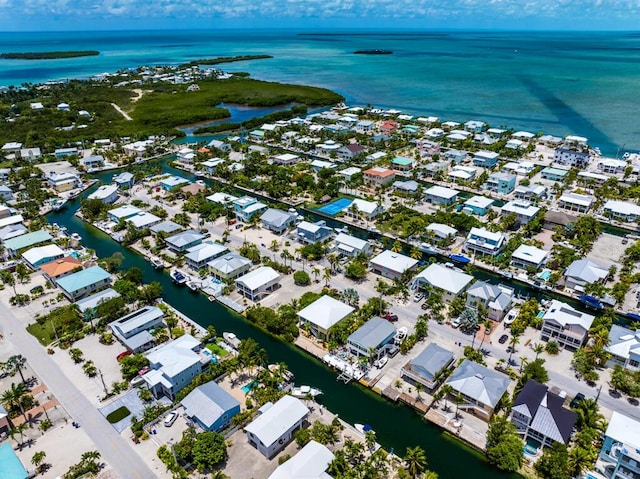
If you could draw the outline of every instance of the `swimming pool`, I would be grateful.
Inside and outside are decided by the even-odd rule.
[[[26,470],[15,453],[11,446],[7,443],[0,446],[0,454],[1,476],[13,479],[25,479],[28,475]]]
[[[318,211],[331,216],[334,216],[345,209],[349,207],[352,202],[352,200],[348,198],[341,198],[318,209]]]
[[[256,386],[258,385],[258,381],[254,381],[242,387],[241,389],[246,395],[252,389]]]
[[[79,257],[79,253],[77,251],[73,251],[68,255],[74,257],[76,259],[80,258]]]
[[[551,271],[549,270],[545,270],[538,275],[542,280],[548,281],[551,275]]]

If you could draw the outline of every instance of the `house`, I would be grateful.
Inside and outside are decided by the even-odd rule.
[[[316,145],[316,150],[319,154],[333,157],[337,156],[337,152],[342,146],[341,144],[337,143],[333,140],[326,140],[325,142]],[[333,131],[339,132],[340,128]]]
[[[249,139],[253,141],[261,141],[263,140],[265,135],[265,131],[261,130],[252,130],[249,134]]]
[[[354,258],[360,255],[368,256],[371,254],[373,247],[369,241],[365,240],[349,235],[340,232],[336,237],[334,243],[336,251],[341,255]]]
[[[145,306],[118,319],[109,324],[114,335],[126,348],[134,353],[139,353],[152,347],[154,343],[154,338],[148,331],[163,326],[163,321],[164,313],[160,308],[153,306]]]
[[[495,256],[501,252],[506,243],[506,238],[502,233],[489,231],[484,228],[480,228],[472,227],[468,235],[464,245],[465,251],[470,251],[476,254]]]
[[[612,479],[637,479],[640,475],[640,439],[640,421],[628,417],[614,411],[609,422],[605,433],[602,447],[599,456],[598,465],[602,467],[605,477]]]
[[[511,260],[511,265],[522,269],[533,268],[537,270],[546,262],[549,252],[531,245],[522,244],[512,253]]]
[[[272,163],[278,165],[291,165],[297,163],[301,158],[297,155],[289,153],[285,153],[272,157]]]
[[[579,259],[571,263],[564,273],[565,287],[579,291],[583,291],[583,289],[586,284],[599,282],[605,282],[609,273],[608,269],[588,259]]]
[[[33,102],[31,103],[30,104],[30,108],[33,110],[37,111],[42,110],[44,109],[44,105],[40,102]]]
[[[474,133],[478,133],[483,131],[486,127],[486,125],[484,122],[475,120],[471,120],[464,123],[464,128],[469,131]]]
[[[457,197],[459,192],[456,190],[436,185],[429,188],[425,191],[425,201],[437,205],[451,205],[457,201]]]
[[[567,304],[556,300],[551,300],[551,304],[548,308],[543,317],[543,323],[541,333],[542,340],[547,341],[552,339],[558,342],[562,348],[571,350],[575,350],[582,346],[587,340],[588,336],[588,331],[594,319],[594,316],[576,310]]]
[[[9,419],[9,415],[5,408],[0,404],[0,436],[5,437],[7,436],[9,432],[12,428]],[[12,450],[10,445],[6,443],[5,447]],[[25,478],[26,476],[26,470],[25,472]]]
[[[563,407],[565,397],[549,391],[549,387],[530,378],[514,400],[511,412],[511,421],[515,426],[517,432],[527,444],[535,443],[545,447],[552,447],[557,442],[567,445],[570,440],[574,426],[577,420],[577,413]]]
[[[558,207],[571,211],[575,211],[580,213],[584,213],[588,212],[592,204],[596,200],[593,196],[575,193],[563,193],[558,202]]]
[[[72,256],[65,256],[63,257],[40,265],[40,268],[45,278],[53,283],[59,278],[66,276],[83,268],[82,263],[76,258]]]
[[[181,402],[184,409],[184,415],[197,424],[205,431],[220,431],[229,425],[233,417],[240,413],[240,404],[238,400],[232,396],[214,381],[209,382],[197,387],[186,396]]]
[[[24,148],[20,150],[20,157],[30,162],[38,160],[42,157],[41,149],[38,146],[33,148]]]
[[[368,220],[371,220],[384,211],[383,205],[372,201],[367,201],[359,198],[355,198],[344,211],[345,214],[354,218],[359,218],[363,217]]]
[[[109,220],[115,223],[125,220],[138,214],[142,212],[142,210],[132,205],[127,204],[117,208],[108,211],[107,214]]]
[[[445,135],[445,131],[443,129],[439,128],[430,128],[425,134],[426,137],[433,139],[437,139],[442,137]]]
[[[174,222],[169,220],[165,220],[151,226],[149,229],[152,234],[156,234],[161,231],[170,235],[174,233],[183,229],[183,227]]]
[[[182,253],[195,246],[201,244],[206,237],[205,235],[193,230],[188,230],[166,238],[165,242],[168,248],[175,253]]]
[[[213,139],[208,144],[207,142],[207,147],[216,149],[224,152],[226,151],[230,151],[231,149],[231,145],[227,143],[220,140]]]
[[[366,152],[366,148],[364,146],[357,144],[348,144],[343,146],[337,150],[338,158],[344,161],[352,160],[359,156],[363,156]]]
[[[467,290],[467,295],[466,306],[473,309],[477,309],[481,305],[486,309],[488,318],[494,321],[502,321],[502,320],[511,307],[514,295],[514,289],[501,285],[495,285],[482,281],[475,281]]]
[[[184,178],[172,175],[166,178],[165,178],[160,181],[160,185],[164,190],[169,191],[190,183],[190,181]]]
[[[60,173],[50,172],[47,177],[47,181],[50,187],[59,193],[71,190],[80,187],[82,184],[80,180],[77,175],[70,173],[62,172]]]
[[[208,200],[214,203],[220,204],[224,206],[230,206],[234,201],[238,199],[238,198],[232,195],[226,193],[218,192],[207,197],[207,201]]]
[[[364,184],[372,186],[376,188],[384,185],[391,184],[395,179],[395,171],[387,168],[381,167],[375,167],[363,171],[363,178]]]
[[[615,220],[627,222],[636,222],[640,217],[640,206],[634,203],[624,202],[625,201],[608,200],[604,206],[604,215]]]
[[[194,196],[208,189],[205,185],[196,183],[191,183],[184,186],[180,187],[180,192],[184,194],[182,195],[187,198],[191,196]]]
[[[401,278],[405,272],[414,270],[418,264],[418,260],[412,258],[399,253],[394,252],[390,250],[385,250],[370,260],[369,265],[374,273],[378,274],[388,279]]]
[[[386,158],[387,154],[388,153],[382,152],[374,152],[374,153],[367,155],[365,159],[366,159],[367,162],[376,162]]]
[[[9,239],[4,242],[4,246],[7,253],[10,257],[15,257],[21,251],[27,248],[39,245],[50,241],[54,238],[46,231],[42,230],[38,230]]]
[[[55,150],[54,152],[54,156],[58,159],[62,159],[66,157],[79,154],[79,152],[78,148],[72,147],[68,148],[60,148]]]
[[[560,165],[575,167],[582,169],[588,165],[590,158],[589,151],[585,151],[568,148],[565,146],[560,146],[555,149],[554,152],[553,162]]]
[[[626,169],[629,166],[625,160],[616,159],[612,158],[599,158],[596,165],[597,169],[607,174],[622,174]]]
[[[23,235],[27,233],[27,229],[21,224],[13,224],[0,228],[0,243],[4,244],[7,240]]]
[[[297,237],[300,242],[310,244],[314,244],[328,239],[332,233],[332,229],[326,225],[325,220],[319,220],[318,222],[312,223],[305,221],[300,222],[297,226]]]
[[[465,359],[445,382],[453,388],[454,394],[459,392],[463,401],[458,407],[485,420],[489,420],[495,408],[507,390],[510,383],[509,377],[472,361]]]
[[[480,215],[478,216],[483,216],[489,212],[495,200],[481,196],[473,196],[464,203],[463,211],[466,213]]]
[[[40,266],[55,260],[62,259],[65,255],[64,251],[58,246],[54,244],[50,244],[32,248],[22,253],[21,255],[27,266],[34,270],[38,269]]]
[[[210,357],[198,354],[202,347],[201,342],[188,333],[170,342],[156,347],[145,354],[149,362],[150,370],[142,376],[155,398],[159,398],[164,395],[173,400],[176,394],[190,383],[203,369],[210,361]]]
[[[310,412],[302,401],[286,394],[274,404],[268,403],[261,408],[262,413],[254,420],[245,427],[248,442],[265,456],[270,459],[283,449],[287,444],[293,440],[295,432],[303,427]]]
[[[208,262],[207,265],[211,274],[216,278],[223,281],[235,279],[249,271],[253,263],[248,259],[235,253],[231,252]]]
[[[7,155],[14,154],[18,154],[22,148],[23,144],[18,142],[8,142],[3,145],[1,149],[2,154]]]
[[[541,185],[530,185],[528,186],[520,185],[515,188],[514,193],[515,198],[529,201],[534,202],[546,198],[547,188]]]
[[[427,234],[431,235],[438,240],[448,241],[454,238],[457,233],[456,229],[447,225],[439,223],[430,223],[426,228]]]
[[[432,287],[442,293],[442,298],[445,303],[449,303],[463,292],[472,280],[472,276],[450,266],[437,263],[433,263],[417,275],[414,280],[412,285],[412,289],[426,289],[424,286]]]
[[[499,154],[494,152],[483,150],[474,153],[473,159],[472,161],[474,166],[478,166],[486,168],[491,168],[496,165],[498,160]]]
[[[334,169],[336,168],[336,164],[332,162],[317,159],[310,162],[310,165],[314,171],[318,172],[324,169]]]
[[[88,199],[94,199],[99,200],[103,203],[107,204],[111,204],[115,202],[119,198],[118,191],[118,186],[113,184],[111,185],[103,185],[99,187],[96,191],[88,196]]]
[[[338,170],[338,174],[341,176],[348,182],[352,180],[354,176],[359,174],[363,171],[362,170],[361,168],[355,167],[352,166],[339,171]]]
[[[121,296],[118,292],[111,288],[107,288],[98,292],[76,301],[74,304],[81,313],[83,313],[85,321],[95,317],[99,305],[110,300]]]
[[[269,208],[264,211],[260,217],[260,220],[262,227],[277,234],[281,234],[286,231],[289,227],[295,223],[296,219],[296,215],[288,212],[272,208]]]
[[[319,339],[325,341],[329,338],[332,327],[350,316],[355,309],[348,305],[327,295],[324,295],[297,313],[303,329],[307,327],[312,334]]]
[[[570,223],[575,223],[578,219],[576,216],[570,215],[562,211],[558,211],[548,210],[545,215],[544,219],[544,223],[543,227],[548,230],[553,230],[557,226],[565,226]]]
[[[452,130],[446,137],[447,140],[451,142],[461,142],[466,141],[469,137],[470,136],[469,132],[467,132],[460,130]]]
[[[375,316],[369,320],[354,332],[347,338],[347,345],[351,353],[358,357],[363,356],[369,358],[374,358],[378,359],[386,354],[386,353],[393,345],[397,331],[394,325],[385,319]]]
[[[240,221],[249,222],[254,215],[262,212],[268,208],[266,204],[260,202],[256,199],[248,196],[244,196],[233,201],[235,216]]]
[[[439,154],[441,150],[441,144],[433,141],[427,140],[421,139],[423,140],[417,140],[416,143],[422,157],[432,157],[436,154]]]
[[[429,391],[438,385],[437,379],[442,372],[450,367],[454,360],[454,356],[452,352],[434,343],[429,343],[418,355],[401,368],[401,375],[411,380],[415,383],[419,383],[426,387]]]
[[[57,105],[57,109],[61,111],[70,111],[70,107],[68,103],[64,102],[62,102]]]
[[[514,190],[516,182],[517,177],[512,174],[499,172],[497,173],[492,173],[488,178],[485,184],[485,188],[491,191],[501,194],[506,195],[510,193]]]
[[[556,146],[562,143],[563,139],[560,137],[555,136],[551,135],[544,135],[540,137],[539,136],[538,141],[542,144],[544,144],[548,146]]]
[[[391,161],[391,165],[395,171],[396,170],[403,172],[411,171],[414,166],[414,160],[407,158],[400,157],[396,157]]]
[[[193,164],[194,161],[196,157],[196,152],[193,150],[189,148],[185,147],[186,148],[181,148],[177,153],[177,161],[188,164]]]
[[[613,367],[619,365],[626,369],[637,371],[640,369],[640,331],[636,330],[634,331],[618,325],[613,324],[609,333],[609,344],[605,347],[605,351],[609,353],[610,357],[607,363],[607,367]]]
[[[545,167],[541,172],[541,178],[555,182],[562,182],[570,170],[551,167]]]
[[[188,266],[195,271],[198,271],[208,266],[208,263],[228,252],[228,248],[220,243],[212,242],[204,242],[188,249],[185,257]]]
[[[453,162],[459,164],[463,162],[468,157],[468,152],[466,151],[455,149],[448,149],[444,154],[444,156],[448,162]]]
[[[111,284],[111,275],[99,266],[96,265],[60,278],[56,281],[57,285],[62,291],[72,302],[85,297]]]
[[[89,170],[103,167],[105,163],[104,157],[101,155],[91,155],[81,159],[80,162],[87,170]]]
[[[114,176],[112,180],[119,188],[131,188],[134,184],[134,175],[129,172],[123,172]]]
[[[515,139],[510,139],[506,142],[505,147],[506,148],[514,150],[518,150],[524,148],[526,143],[521,140],[514,138]]]
[[[522,161],[518,162],[509,162],[505,164],[502,168],[503,171],[520,175],[525,176],[530,174],[536,169],[537,165],[531,162],[527,161]]]
[[[148,212],[143,211],[126,219],[127,225],[132,225],[135,230],[140,231],[151,227],[162,222],[161,218]]]
[[[235,283],[239,293],[246,297],[252,301],[256,302],[280,287],[279,281],[281,277],[273,268],[266,266],[262,266],[236,279]]]
[[[475,168],[459,165],[455,165],[452,169],[448,176],[458,183],[462,181],[467,182],[472,181],[476,177],[477,171]]]
[[[356,123],[355,127],[357,132],[362,133],[371,133],[373,132],[375,127],[375,123],[373,121],[367,120],[361,120]]]
[[[532,204],[525,200],[513,200],[505,203],[501,209],[502,217],[511,214],[515,214],[517,223],[523,225],[534,219],[540,211],[540,207],[532,205]]]
[[[323,445],[311,439],[299,452],[297,452],[294,456],[278,466],[268,479],[333,479],[326,471],[335,457],[332,452]]]

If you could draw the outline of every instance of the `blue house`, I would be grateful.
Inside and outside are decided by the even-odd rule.
[[[114,174],[112,181],[120,188],[131,188],[134,183],[134,175],[129,172],[123,172],[115,176]]]
[[[314,223],[303,221],[297,225],[297,235],[299,240],[304,243],[313,244],[326,239],[331,235],[332,229],[326,226],[326,223],[323,219]]]
[[[248,196],[244,196],[233,201],[235,215],[238,220],[248,222],[255,214],[264,212],[268,208],[266,204],[260,202],[256,199]]]
[[[184,178],[172,175],[167,178],[160,180],[160,184],[163,189],[170,191],[179,187],[190,183],[190,181]]]
[[[490,168],[496,165],[499,157],[498,153],[493,152],[484,150],[480,150],[474,154],[473,161],[473,165],[488,168]]]
[[[68,298],[73,301],[83,298],[97,291],[110,285],[112,275],[97,265],[63,277],[57,280],[57,285]]]
[[[464,204],[463,211],[467,213],[483,216],[489,211],[495,200],[481,196],[475,196],[467,200]]]
[[[490,191],[493,191],[502,194],[508,194],[512,192],[515,188],[516,182],[516,176],[512,174],[499,172],[501,173],[494,173],[489,176],[485,184],[485,188]]]
[[[181,401],[186,416],[200,425],[206,431],[219,431],[229,425],[232,418],[240,412],[240,404],[237,400],[218,385],[214,380],[196,388]]]

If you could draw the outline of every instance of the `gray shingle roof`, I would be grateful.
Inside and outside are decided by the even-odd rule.
[[[356,343],[367,349],[376,348],[390,335],[396,333],[396,328],[388,321],[379,317],[374,317],[368,321],[362,326],[348,337],[348,342]]]
[[[197,417],[199,421],[209,428],[223,415],[231,409],[240,405],[238,401],[213,381],[212,381],[196,388],[180,402],[185,409],[185,413],[190,417]]]
[[[491,407],[495,407],[510,383],[510,379],[506,376],[467,359],[466,358],[447,380],[447,384],[451,385],[453,389],[481,403]]]
[[[430,343],[423,351],[410,362],[410,367],[413,372],[433,381],[436,375],[447,365],[453,360],[453,353],[434,343]]]

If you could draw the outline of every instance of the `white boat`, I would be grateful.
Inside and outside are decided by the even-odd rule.
[[[161,259],[156,257],[152,257],[150,260],[151,264],[153,265],[154,269],[162,269],[164,268],[164,264],[162,260]]]
[[[434,255],[439,253],[438,250],[429,243],[423,242],[422,242],[418,245],[418,249],[422,252],[428,254],[434,254]]]
[[[375,431],[371,428],[371,426],[367,424],[363,424],[355,423],[354,426],[357,431],[363,434],[364,434],[369,431],[372,431],[375,435]]]
[[[304,399],[309,397],[314,398],[322,393],[322,391],[316,388],[306,385],[299,386],[294,386],[291,390],[291,395],[295,397]]]
[[[187,281],[186,285],[191,291],[196,292],[199,290],[200,286],[200,282],[192,280],[188,281]]]
[[[174,282],[175,283],[179,285],[184,285],[187,281],[187,277],[180,271],[176,269],[175,269],[171,271],[170,276]]]
[[[240,345],[241,340],[233,333],[229,332],[223,332],[223,338],[226,343],[230,346],[235,349],[237,349]]]
[[[285,369],[283,370],[280,365],[276,364],[269,364],[268,366],[268,370],[275,375],[280,374],[283,380],[287,382],[291,382],[294,378],[294,375],[290,371]]]
[[[78,240],[76,241],[80,241],[82,240],[81,236],[77,233],[72,233],[71,235],[71,239]]]

